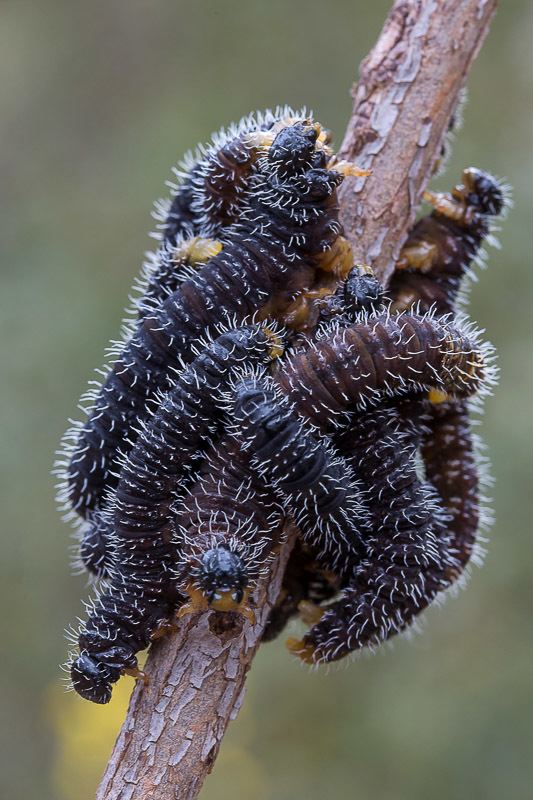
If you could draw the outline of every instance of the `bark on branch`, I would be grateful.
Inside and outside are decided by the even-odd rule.
[[[383,281],[388,280],[423,191],[431,175],[459,95],[469,69],[487,33],[498,0],[396,0],[375,46],[361,66],[360,78],[353,90],[354,106],[341,150],[342,156],[374,171],[368,179],[346,179],[341,189],[342,221],[354,248],[357,263],[371,263]],[[136,685],[126,718],[97,794],[97,800],[186,800],[196,798],[215,761],[226,727],[238,712],[244,692],[246,676],[259,643],[270,610],[280,590],[283,574],[296,534],[289,528],[287,541],[273,563],[269,574],[258,587],[254,597],[259,611],[255,626],[239,621],[226,630],[214,629],[214,614],[185,618],[176,634],[153,645],[146,667],[150,680],[149,686]]]

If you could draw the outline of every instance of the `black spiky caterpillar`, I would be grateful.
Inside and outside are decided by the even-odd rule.
[[[510,201],[508,187],[486,172],[473,168],[463,170],[462,181],[449,195],[428,194],[427,198],[435,207],[431,215],[420,220],[412,231],[400,256],[399,268],[393,276],[389,290],[394,308],[402,311],[414,308],[423,311],[431,307],[437,314],[450,315],[466,298],[464,283],[472,277],[473,263],[477,262],[483,243],[491,234],[494,218],[504,213]],[[448,513],[452,542],[460,567],[458,578],[477,549],[478,528],[489,520],[480,495],[481,466],[478,440],[471,432],[469,407],[467,403],[436,395],[426,408],[426,426],[422,449],[427,478],[433,483]]]
[[[296,293],[312,283],[314,271],[324,266],[324,254],[333,251],[340,235],[336,189],[343,175],[325,168],[326,154],[315,146],[318,134],[315,127],[298,123],[281,130],[259,165],[252,182],[248,207],[238,223],[226,229],[222,251],[209,260],[197,275],[184,281],[179,290],[166,299],[158,309],[144,317],[107,377],[74,447],[67,473],[67,501],[83,517],[100,504],[103,490],[117,483],[110,471],[115,462],[118,446],[127,451],[129,445],[124,436],[145,413],[146,403],[157,391],[166,387],[170,368],[189,358],[188,345],[193,339],[229,314],[242,319],[270,299],[269,313],[273,315],[290,302]],[[273,295],[276,299],[276,310],[271,305]]]
[[[140,433],[121,470],[112,512],[113,569],[109,583],[98,597],[94,610],[80,633],[79,654],[71,663],[71,674],[74,688],[83,696],[96,702],[107,703],[111,695],[111,686],[125,669],[134,669],[136,652],[144,646],[169,609],[163,598],[170,596],[176,599],[176,591],[171,589],[172,566],[177,560],[171,509],[179,479],[214,428],[217,415],[217,397],[231,378],[231,370],[239,365],[265,364],[278,354],[279,342],[265,327],[254,325],[227,331],[203,348],[193,363],[182,370],[150,421]]]
[[[252,463],[268,485],[273,486],[285,507],[290,511],[305,543],[314,550],[323,568],[332,571],[340,571],[340,566],[359,560],[364,550],[361,533],[365,526],[366,514],[358,484],[348,464],[336,454],[330,443],[299,416],[290,402],[280,394],[273,382],[264,376],[239,378],[232,388],[231,418],[240,440],[251,455]]]
[[[242,443],[238,438],[225,436],[209,448],[195,484],[180,500],[175,509],[174,520],[178,558],[175,572],[180,592],[190,597],[188,605],[180,609],[179,615],[208,608],[239,612],[251,617],[248,601],[263,566],[279,543],[284,519],[284,513],[275,493],[254,468]]]
[[[435,208],[430,215],[422,218],[415,224],[402,250],[387,292],[392,299],[394,311],[402,311],[419,307],[422,311],[432,308],[439,314],[454,313],[465,280],[472,276],[472,264],[481,256],[481,248],[491,233],[494,218],[500,216],[509,204],[508,187],[488,173],[474,167],[463,170],[462,181],[448,194],[437,194],[427,191],[424,196]]]
[[[252,114],[213,135],[209,144],[198,147],[195,153],[190,155],[174,170],[178,183],[172,186],[173,195],[169,204],[160,201],[157,205],[156,216],[159,221],[164,242],[174,245],[180,236],[194,236],[201,235],[218,236],[223,229],[237,220],[246,204],[246,195],[253,170],[260,155],[272,144],[275,134],[285,127],[308,118],[304,110],[296,111],[286,106]],[[320,132],[321,142],[325,147],[329,141],[328,132]]]
[[[324,609],[320,621],[309,630],[301,641],[289,640],[289,648],[310,664],[337,660],[364,647],[375,647],[393,635],[407,628],[426,607],[451,584],[450,576],[458,565],[450,550],[445,518],[433,487],[418,478],[415,456],[420,436],[420,421],[418,417],[416,428],[406,433],[402,416],[395,407],[367,411],[358,416],[356,425],[348,426],[334,437],[338,447],[364,479],[367,501],[371,516],[371,525],[365,541],[367,556],[355,567],[339,599]]]

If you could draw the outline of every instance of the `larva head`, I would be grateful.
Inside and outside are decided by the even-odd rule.
[[[244,595],[248,580],[248,574],[240,555],[222,546],[208,549],[202,556],[198,572],[198,583],[210,607],[220,611],[237,610],[243,600]]]
[[[110,701],[112,692],[112,685],[106,674],[106,670],[100,662],[94,658],[86,654],[81,654],[71,663],[70,672],[72,684],[75,691],[83,698],[99,704],[105,704]]]
[[[320,322],[327,323],[335,319],[352,322],[356,320],[359,314],[364,313],[369,314],[380,310],[383,303],[383,288],[379,281],[374,277],[370,269],[364,266],[358,266],[351,269],[346,278],[338,287],[334,294],[318,300],[319,316]]]
[[[464,170],[462,174],[462,183],[456,186],[451,192],[454,199],[464,202],[481,214],[491,216],[496,216],[502,213],[505,205],[505,196],[502,187],[496,178],[488,173],[476,168],[472,167]]]
[[[383,292],[382,286],[369,269],[365,267],[355,267],[348,275],[344,283],[340,288],[342,293],[345,310],[349,315],[354,315],[360,312],[369,312],[377,311],[382,304]]]
[[[280,178],[296,175],[314,166],[324,166],[326,157],[323,151],[316,149],[318,134],[316,126],[303,122],[298,122],[282,129],[276,136],[268,152],[268,160],[275,169]]]

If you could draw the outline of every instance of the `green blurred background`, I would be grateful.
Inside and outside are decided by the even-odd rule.
[[[93,2],[4,0],[0,7],[2,245],[1,286],[2,397],[1,508],[4,515],[0,586],[2,611],[0,796],[6,800],[84,800],[92,796],[124,712],[131,681],[123,680],[109,708],[94,707],[62,691],[58,666],[67,651],[62,629],[80,613],[86,582],[69,574],[68,529],[56,512],[50,468],[53,452],[93,368],[102,364],[105,344],[116,335],[128,289],[149,244],[150,210],[178,156],[212,131],[251,110],[281,103],[308,104],[340,140],[350,109],[349,89],[360,61],[374,41],[389,5],[388,0],[293,1],[115,0]],[[262,648],[251,673],[245,705],[226,738],[217,765],[204,790],[204,800],[350,797],[378,799],[532,798],[532,555],[532,399],[531,314],[533,282],[530,260],[533,177],[533,7],[528,0],[516,0],[503,6],[469,81],[470,100],[443,186],[454,181],[463,165],[475,164],[508,177],[514,186],[515,206],[501,234],[502,252],[492,251],[489,268],[473,291],[472,312],[499,348],[503,381],[487,408],[484,429],[494,464],[497,520],[484,570],[476,570],[467,592],[427,615],[424,635],[327,674],[307,672],[285,652],[282,641]]]

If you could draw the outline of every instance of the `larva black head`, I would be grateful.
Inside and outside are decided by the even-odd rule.
[[[462,176],[463,183],[453,189],[453,194],[456,199],[462,199],[470,206],[475,208],[483,215],[496,216],[502,213],[505,203],[504,193],[500,184],[495,177],[479,169],[472,167],[464,170]]]
[[[381,309],[383,302],[383,288],[379,281],[372,275],[363,271],[362,267],[354,267],[349,273],[346,279],[337,289],[334,295],[328,296],[317,301],[320,314],[320,321],[326,323],[334,319],[344,322],[353,322],[359,313],[364,312],[368,313],[377,312]]]
[[[303,200],[307,194],[308,204],[312,204],[330,197],[337,187],[342,183],[343,177],[340,173],[333,171],[329,171],[326,169],[313,168],[308,170],[300,180],[302,184],[302,190]]]
[[[268,159],[275,167],[280,177],[297,174],[313,165],[318,132],[315,126],[300,122],[284,128],[277,134],[269,150]]]
[[[110,701],[112,693],[112,685],[109,679],[107,668],[98,661],[86,654],[80,654],[72,664],[70,670],[72,685],[76,692],[83,698],[99,704],[105,704]]]
[[[223,606],[227,605],[229,611],[233,605],[237,606],[242,602],[248,579],[247,571],[240,556],[224,547],[217,547],[209,550],[202,556],[199,570],[198,583],[209,604],[220,610],[226,610]]]
[[[342,293],[345,310],[348,314],[353,315],[363,311],[368,312],[378,311],[382,303],[383,293],[383,289],[380,283],[373,275],[366,273],[359,267],[356,267],[350,271],[344,283],[339,289]]]

